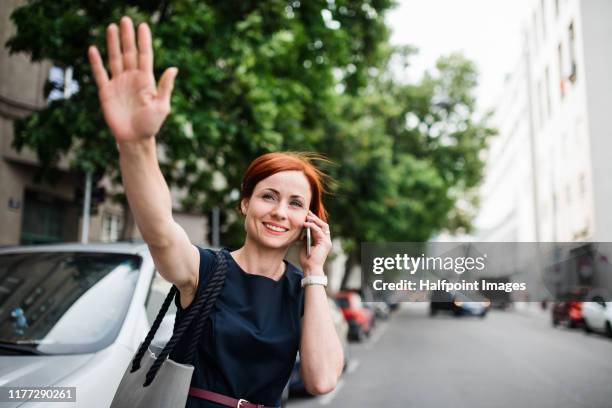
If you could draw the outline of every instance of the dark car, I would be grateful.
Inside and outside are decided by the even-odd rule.
[[[552,325],[555,327],[559,325],[564,325],[570,328],[577,328],[583,326],[584,322],[582,310],[585,293],[584,291],[574,291],[562,297],[565,300],[554,302],[552,309]]]
[[[430,310],[430,316],[434,316],[439,312],[449,312],[456,316],[469,315],[485,317],[490,307],[490,301],[487,299],[475,299],[469,298],[464,294],[460,292],[433,291],[431,295]]]

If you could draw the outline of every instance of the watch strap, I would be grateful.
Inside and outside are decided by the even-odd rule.
[[[310,285],[321,285],[325,287],[327,287],[328,281],[327,276],[323,275],[318,275],[316,276],[308,276],[304,277],[301,281],[301,286],[304,287]]]

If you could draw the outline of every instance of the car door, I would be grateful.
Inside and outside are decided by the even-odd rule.
[[[595,296],[592,300],[592,311],[593,309],[592,318],[592,322],[590,322],[593,328],[600,331],[604,329],[605,322],[606,304],[603,299],[603,298],[599,296]]]

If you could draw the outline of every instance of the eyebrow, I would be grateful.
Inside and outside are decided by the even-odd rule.
[[[266,188],[263,190],[269,190],[277,194],[278,195],[280,195],[280,192],[272,188]],[[295,197],[304,199],[304,197],[300,195],[293,195],[290,197]]]

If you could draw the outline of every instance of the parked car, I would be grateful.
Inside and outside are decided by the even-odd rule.
[[[603,300],[605,299],[601,296],[593,296],[589,302],[584,302],[582,307],[583,325],[584,330],[588,333],[595,331],[605,333],[607,336],[612,338],[612,302]]]
[[[341,291],[336,294],[335,299],[336,303],[340,308],[349,326],[349,338],[354,340],[361,341],[370,334],[372,327],[374,316],[373,312],[364,307],[361,300],[361,296],[357,293],[349,291]]]
[[[386,303],[382,302],[363,302],[364,306],[370,310],[374,313],[374,322],[378,319],[383,320],[388,320],[390,313],[390,308]]]
[[[385,302],[389,308],[390,313],[394,312],[398,310],[400,306],[400,302],[396,300],[387,299]]]
[[[556,327],[561,324],[565,325],[571,328],[579,327],[583,325],[582,309],[585,292],[581,291],[575,291],[563,296],[564,300],[560,301],[554,302],[551,313],[552,321],[552,325]]]
[[[433,291],[430,300],[430,316],[434,316],[439,312],[449,312],[456,316],[469,315],[478,316],[484,318],[489,310],[491,302],[487,298],[479,299],[468,298],[464,293],[451,291],[449,292],[441,290],[439,291]]]
[[[348,363],[349,359],[348,336],[349,326],[344,317],[341,310],[336,304],[334,300],[328,297],[328,301],[333,322],[342,345],[344,356],[344,370]],[[307,393],[300,375],[300,357],[298,353],[287,388],[290,393],[303,395]]]
[[[92,408],[108,408],[124,372],[148,330],[171,285],[156,272],[147,245],[140,243],[119,243],[115,244],[67,244],[0,248],[0,374],[0,383],[9,387],[46,386],[76,387],[79,391],[75,407]],[[169,311],[153,342],[154,345],[163,345],[171,337],[175,312]],[[47,407],[46,403],[29,403],[28,407]],[[6,407],[16,407],[22,403],[4,403]]]

